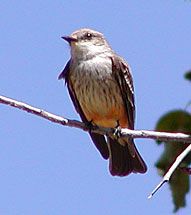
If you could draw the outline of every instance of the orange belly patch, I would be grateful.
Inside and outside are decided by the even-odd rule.
[[[111,128],[113,128],[117,126],[119,123],[119,126],[123,128],[127,128],[128,126],[128,121],[126,111],[123,106],[119,107],[112,107],[110,108],[106,111],[104,111],[104,114],[101,113],[95,110],[91,110],[85,107],[84,106],[83,111],[85,115],[88,120],[88,121],[92,121],[95,124],[99,126]]]

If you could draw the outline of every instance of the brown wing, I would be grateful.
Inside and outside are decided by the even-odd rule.
[[[132,172],[137,173],[137,172],[141,173],[145,173],[147,169],[146,165],[144,161],[141,157],[134,143],[133,139],[129,138],[127,139],[126,140],[126,145],[122,146],[118,143],[116,143],[113,139],[109,139],[110,146],[112,157],[111,155],[110,162],[110,171],[112,175],[116,175],[123,176],[127,175]],[[125,105],[128,118],[128,124],[130,129],[134,129],[135,112],[134,95],[133,82],[129,67],[127,63],[121,58],[118,56],[116,56],[111,58],[112,62],[112,71],[116,81],[117,81],[120,88],[121,94]]]
[[[65,81],[67,85],[69,93],[76,110],[79,114],[81,118],[84,123],[89,123],[84,114],[76,96],[75,92],[72,87],[72,85],[70,82],[70,78],[69,80],[70,74],[69,76],[70,70],[70,61],[68,61],[68,62],[63,70],[59,76],[58,79],[65,79]],[[109,157],[109,152],[107,144],[103,135],[93,133],[89,132],[90,135],[96,147],[100,152],[103,157],[103,158],[108,159]]]
[[[128,65],[122,58],[118,56],[115,56],[111,58],[112,62],[112,69],[113,75],[118,83],[124,103],[125,103],[128,119],[129,128],[134,130],[135,113],[134,94],[134,90],[132,77],[130,71],[130,69]]]

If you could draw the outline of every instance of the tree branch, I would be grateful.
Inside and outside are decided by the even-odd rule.
[[[88,126],[83,123],[76,120],[70,120],[43,110],[29,105],[25,103],[21,102],[2,96],[0,96],[0,103],[11,106],[42,117],[52,122],[60,124],[66,126],[73,127],[81,129],[85,131],[89,131],[89,130]],[[170,141],[170,142],[174,141],[186,143],[191,143],[191,139],[191,135],[181,133],[177,133],[159,132],[155,131],[139,130],[121,129],[120,134],[120,136],[124,137],[141,138],[148,138],[163,141]],[[150,199],[162,185],[166,182],[168,182],[171,176],[177,167],[183,159],[191,150],[191,144],[177,157],[177,159],[176,160],[168,171],[165,175],[162,180],[153,191],[149,196]],[[107,135],[113,136],[114,134],[114,129],[112,128],[106,128],[94,126],[91,129],[92,132]]]
[[[167,172],[163,177],[161,181],[155,188],[148,197],[149,199],[153,197],[152,196],[160,189],[160,186],[161,188],[163,184],[169,181],[173,173],[178,166],[181,162],[191,150],[191,144],[189,145],[188,145],[186,149],[177,157],[175,161]]]
[[[9,97],[0,96],[0,103],[14,107],[25,111],[36,115],[46,119],[52,122],[60,124],[66,126],[73,127],[84,130],[85,131],[89,131],[89,129],[87,125],[86,124],[76,120],[71,120],[51,113],[46,111],[29,105],[25,103],[8,98]],[[191,143],[191,135],[180,133],[159,132],[155,131],[141,130],[132,130],[128,129],[124,128],[126,129],[121,129],[120,135],[123,137],[142,138],[148,138],[157,140],[162,141],[174,141],[186,143]],[[101,134],[106,135],[113,135],[114,129],[112,128],[106,128],[94,126],[91,129],[92,132]]]

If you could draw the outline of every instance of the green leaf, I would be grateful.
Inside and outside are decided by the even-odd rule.
[[[179,132],[191,134],[191,116],[188,112],[181,110],[174,110],[176,111],[171,111],[161,117],[157,123],[156,128],[157,131],[175,132]],[[186,193],[188,193],[190,185],[189,184],[189,175],[184,172],[179,168],[177,168],[172,176],[171,180],[169,182],[172,194],[174,206],[174,210],[175,212],[180,208],[185,206],[186,204],[185,199]],[[159,171],[160,175],[164,175],[168,170],[177,157],[189,144],[176,142],[164,142],[164,151],[160,158],[155,165]],[[187,155],[180,165],[182,167],[187,167],[191,162],[191,154]],[[161,144],[163,142],[157,142],[158,144],[160,143]]]
[[[190,81],[191,81],[191,70],[187,72],[186,72],[184,76],[185,78],[186,79]]]
[[[185,207],[186,203],[185,196],[185,194],[189,192],[189,185],[190,187],[189,180],[189,176],[185,173],[179,169],[177,169],[173,175],[170,181],[170,188],[172,192],[174,207],[174,212],[175,212],[181,207]]]
[[[157,123],[156,128],[157,131],[177,132],[191,133],[191,115],[187,111],[181,110],[175,110],[167,113],[163,116],[161,117]]]

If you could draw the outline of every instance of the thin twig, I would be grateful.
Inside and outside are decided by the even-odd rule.
[[[76,120],[71,120],[51,113],[41,109],[32,106],[22,102],[2,96],[0,96],[0,103],[14,107],[42,117],[52,122],[60,124],[66,126],[73,127],[81,129],[85,131],[89,131],[89,129],[86,124]],[[180,133],[174,133],[162,132],[143,130],[139,130],[121,129],[121,136],[123,137],[142,138],[148,138],[163,141],[176,141],[186,143],[191,143],[191,135]],[[112,128],[108,128],[98,127],[94,126],[91,130],[92,132],[101,134],[106,135],[113,135],[113,130]]]
[[[162,180],[161,181],[151,193],[148,197],[149,199],[152,198],[152,197],[159,189],[162,185],[170,180],[170,178],[177,167],[186,156],[191,150],[191,143],[176,159],[175,161],[167,172],[164,176]]]

